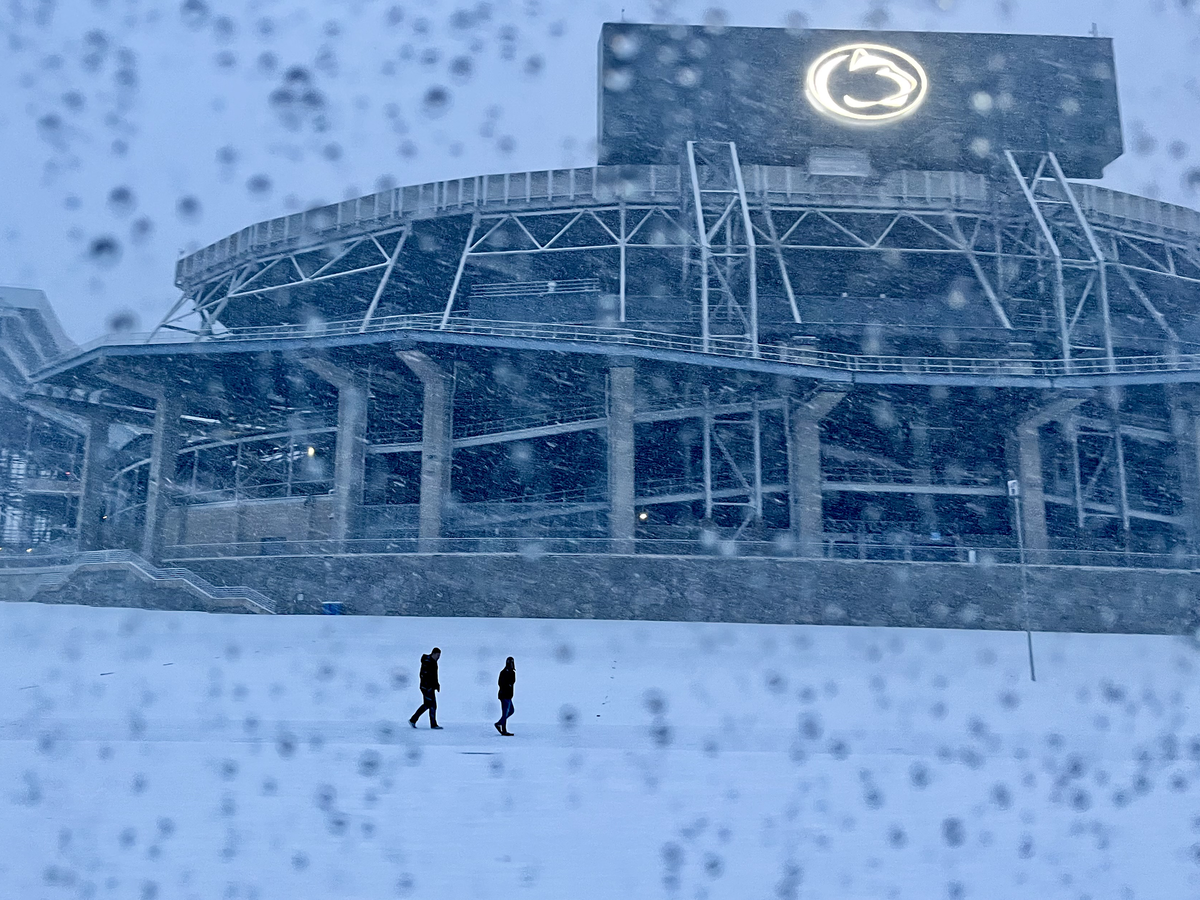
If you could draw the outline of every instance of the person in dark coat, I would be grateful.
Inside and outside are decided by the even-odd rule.
[[[505,666],[501,671],[498,677],[498,697],[501,708],[501,719],[494,724],[500,734],[506,736],[514,736],[507,729],[507,719],[515,713],[512,701],[516,677],[514,657],[508,657]]]
[[[441,729],[436,720],[436,692],[440,691],[440,685],[438,677],[438,663],[441,653],[440,648],[435,647],[429,654],[422,655],[421,660],[419,685],[423,699],[423,703],[409,720],[412,727],[416,729],[418,720],[423,713],[428,710],[431,729]]]

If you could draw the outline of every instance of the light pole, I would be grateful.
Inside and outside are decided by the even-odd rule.
[[[1025,549],[1024,545],[1023,524],[1021,508],[1020,485],[1019,480],[1013,478],[1007,482],[1008,496],[1012,498],[1014,504],[1016,529],[1019,555],[1019,561],[1022,604],[1022,615],[1025,625],[1031,680],[1035,682],[1036,678],[1031,632],[1029,628],[1029,603]]]

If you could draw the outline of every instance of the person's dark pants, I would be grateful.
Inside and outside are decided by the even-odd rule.
[[[409,720],[415,724],[422,714],[428,710],[429,714],[430,726],[436,726],[436,709],[437,707],[435,691],[431,689],[421,689],[423,703],[417,710]]]
[[[501,711],[501,717],[498,724],[499,724],[501,731],[507,731],[507,719],[514,714],[514,709],[512,699],[500,699]]]

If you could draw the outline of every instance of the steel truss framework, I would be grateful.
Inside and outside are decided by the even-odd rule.
[[[673,192],[595,192],[541,206],[532,201],[446,208],[461,224],[456,260],[448,253],[447,292],[427,299],[428,327],[452,332],[470,319],[465,297],[533,296],[546,303],[563,294],[613,294],[613,328],[636,324],[634,283],[644,254],[668,259],[675,268],[679,321],[695,328],[700,350],[714,352],[733,343],[752,358],[769,355],[760,340],[767,302],[797,336],[808,334],[806,281],[814,258],[841,259],[851,253],[885,271],[908,259],[964,275],[978,285],[973,299],[994,330],[1019,346],[1032,336],[1057,349],[1066,372],[1116,368],[1118,350],[1129,345],[1121,323],[1133,315],[1149,323],[1168,353],[1183,345],[1175,291],[1200,291],[1198,235],[1181,229],[1138,227],[1098,203],[1095,193],[1067,183],[1054,156],[1005,157],[1006,171],[992,181],[966,176],[940,193],[930,190],[931,176],[876,190],[853,178],[816,180],[796,172],[740,165],[736,145],[690,143]],[[413,219],[243,260],[216,277],[192,284],[160,327],[193,331],[200,340],[219,334],[231,309],[271,309],[260,301],[282,292],[305,292],[319,304],[323,289],[344,284],[356,301],[360,334],[380,324],[393,288],[413,275],[422,221]],[[698,471],[684,477],[638,481],[636,503],[640,508],[695,503],[707,520],[733,512],[736,536],[754,531],[772,497],[793,489],[767,459],[785,457],[792,399],[762,393],[733,402],[690,395],[635,412],[638,426],[690,418],[698,428],[702,454]],[[1173,484],[1156,499],[1131,461],[1139,444],[1191,445],[1158,419],[1135,420],[1127,409],[1095,403],[1041,426],[1049,505],[1071,509],[1077,528],[1112,519],[1127,534],[1135,521],[1186,531],[1183,488]],[[334,438],[327,422],[277,433],[197,442],[182,448],[180,471],[193,473],[179,500],[187,503],[297,496],[329,484],[329,475],[305,467],[306,448]],[[822,440],[820,490],[827,494],[903,494],[986,499],[1004,504],[1004,459],[987,472],[948,472],[930,460],[907,462]],[[536,416],[454,424],[454,449],[538,439],[609,427],[604,407],[564,408]],[[525,495],[503,521],[569,516],[607,508],[602,491]],[[420,431],[373,435],[368,457],[422,452]],[[575,275],[539,282],[517,277],[526,262],[541,259]],[[126,506],[136,506],[138,477],[146,461],[130,460],[121,473],[130,485]]]
[[[694,322],[706,349],[710,335],[739,336],[757,356],[761,283],[768,270],[797,333],[804,333],[803,295],[796,287],[814,252],[951,259],[972,275],[997,327],[1022,344],[1031,332],[1053,337],[1062,360],[1103,358],[1111,364],[1122,337],[1114,328],[1115,312],[1150,319],[1164,344],[1179,346],[1178,323],[1161,298],[1163,284],[1200,289],[1200,257],[1196,235],[1165,229],[1128,230],[1118,216],[1086,211],[1052,154],[1020,160],[1008,152],[1009,179],[995,181],[980,195],[930,202],[916,190],[873,195],[857,179],[825,179],[818,190],[779,189],[777,170],[740,166],[735,144],[688,144],[675,203],[667,203],[661,192],[646,201],[615,199],[585,204],[473,212],[446,298],[437,307],[444,328],[457,312],[465,279],[477,268],[523,257],[566,254],[584,276],[616,257],[615,322],[628,321],[631,255],[649,250],[679,254],[679,319]],[[410,277],[404,257],[414,225],[407,223],[246,261],[221,276],[190,287],[158,327],[195,331],[199,337],[214,333],[230,305],[353,279],[365,332],[395,280]],[[363,279],[376,279],[371,290],[362,290]]]

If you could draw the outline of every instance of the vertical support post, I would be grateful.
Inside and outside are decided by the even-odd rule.
[[[479,222],[478,213],[473,218],[458,265],[440,323],[440,329],[445,329],[449,321],[464,272],[466,263],[471,251]]]
[[[1172,433],[1175,439],[1174,454],[1180,484],[1182,504],[1182,522],[1187,549],[1192,554],[1200,553],[1200,419],[1195,416],[1191,405],[1185,402],[1177,387],[1167,386],[1166,394],[1171,416]]]
[[[418,552],[427,553],[438,552],[441,544],[444,509],[450,497],[451,487],[454,378],[439,365],[423,353],[415,351],[398,351],[397,355],[423,383],[423,402],[421,469],[418,527]]]
[[[806,401],[787,405],[788,413],[788,449],[789,509],[792,534],[801,555],[818,555],[823,535],[823,513],[820,423],[845,396],[844,392],[821,391]]]
[[[287,447],[287,477],[286,496],[291,498],[294,478],[295,436],[289,433]],[[195,470],[194,468],[193,483],[195,478]]]
[[[1107,280],[1107,261],[1093,230],[1061,168],[1054,152],[1047,152],[1046,156],[1057,183],[1064,194],[1084,234],[1092,254],[1098,276],[1098,294],[1102,313],[1103,335],[1109,372],[1115,370],[1115,361]],[[1118,445],[1118,456],[1122,455]],[[1125,529],[1128,530],[1127,515]]]
[[[619,263],[619,314],[618,321],[622,323],[626,322],[627,261],[627,214],[625,200],[621,199],[619,210],[619,252],[620,256]]]
[[[102,539],[101,535],[105,503],[104,489],[110,456],[108,442],[110,420],[107,416],[95,415],[87,419],[87,426],[83,466],[80,482],[80,500],[77,508],[76,523],[79,551],[101,550]]]
[[[1110,421],[1113,432],[1116,462],[1117,494],[1125,547],[1129,548],[1129,534],[1131,526],[1131,519],[1129,511],[1128,488],[1128,476],[1125,461],[1124,447],[1119,408],[1119,396],[1114,388],[1110,396]]]
[[[755,394],[752,407],[753,466],[754,464],[752,507],[755,516],[761,521],[763,514],[763,480],[761,426],[761,413],[757,396]]]
[[[704,218],[699,177],[695,157],[695,142],[689,141],[686,146],[697,225],[697,236],[700,243],[701,259],[700,263],[701,273],[701,326],[702,348],[704,352],[708,352],[710,346],[709,273],[711,249]]]
[[[705,518],[711,521],[713,516],[712,447],[712,436],[713,418],[710,408],[709,389],[705,387],[703,392],[704,410],[702,418],[703,432],[703,456],[702,460],[703,472],[703,486],[705,509]]]
[[[166,516],[170,506],[170,490],[173,479],[177,454],[182,438],[179,426],[180,406],[176,398],[162,391],[155,399],[155,413],[143,524],[142,555],[152,562],[160,561],[165,542],[164,528]]]
[[[1005,156],[1016,178],[1033,216],[1054,259],[1055,273],[1055,301],[1064,363],[1069,372],[1071,368],[1071,352],[1070,333],[1066,312],[1064,275],[1061,251],[1031,189],[1026,182],[1020,167],[1011,151],[1005,149]],[[1041,166],[1034,178],[1040,177]],[[1068,194],[1072,199],[1074,194]]]
[[[333,526],[331,530],[331,540],[341,543],[352,538],[356,530],[362,504],[364,484],[366,438],[368,411],[368,390],[359,378],[351,378],[338,385],[338,427],[335,449]]]
[[[752,356],[758,358],[759,353],[758,303],[757,284],[756,244],[745,187],[743,175],[735,143],[730,142],[729,147],[735,181],[737,188],[746,243],[750,330],[750,337]]]
[[[334,456],[333,519],[329,539],[340,543],[351,539],[357,527],[363,496],[369,393],[366,385],[357,373],[344,370],[326,360],[314,358],[301,360],[303,365],[337,389],[338,425]]]
[[[794,323],[801,324],[802,320],[786,261],[782,253],[782,245],[778,235],[771,208],[765,196],[762,202],[763,213],[772,247],[792,313]]]
[[[1079,452],[1078,429],[1073,413],[1067,420],[1067,428],[1071,447],[1074,485],[1074,495],[1077,517],[1077,526],[1081,531],[1084,527],[1086,515],[1083,496],[1083,487],[1081,467]]]
[[[1018,505],[1019,513],[1019,526],[1024,538],[1024,547],[1035,553],[1049,549],[1040,440],[1040,418],[1021,423],[1017,429],[1017,470],[1021,501]]]
[[[613,365],[609,370],[608,423],[608,463],[609,535],[612,542],[612,552],[627,554],[634,552],[635,525],[635,446],[634,437],[635,387],[634,368],[627,365]]]

